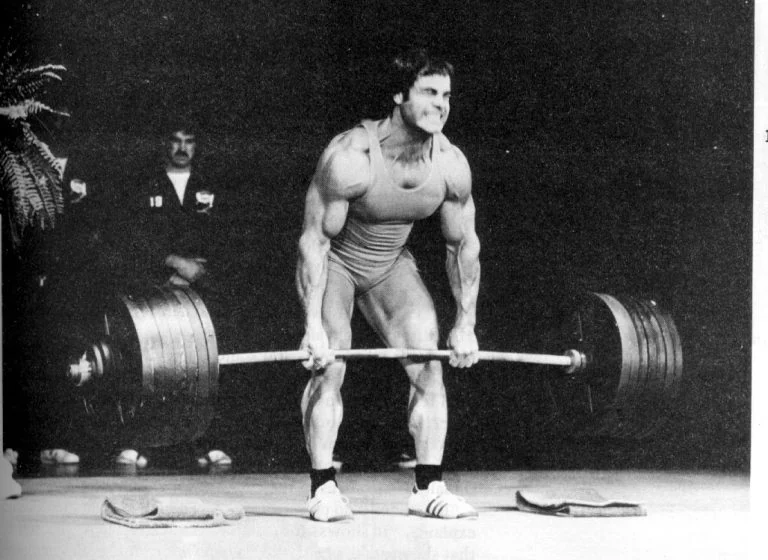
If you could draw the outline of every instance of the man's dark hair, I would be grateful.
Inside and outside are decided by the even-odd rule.
[[[170,140],[176,133],[180,132],[186,135],[196,136],[196,127],[189,124],[184,124],[178,123],[175,125],[173,125],[166,129],[165,138]]]
[[[412,49],[396,57],[390,67],[391,93],[402,93],[407,101],[409,90],[418,78],[425,76],[440,75],[447,76],[452,79],[454,71],[453,67],[450,63],[443,59],[431,57],[426,49]]]
[[[191,135],[196,136],[198,131],[198,123],[193,112],[185,107],[168,109],[161,114],[158,114],[153,124],[154,128],[159,134],[164,141],[171,138],[171,136],[177,132],[181,132]]]

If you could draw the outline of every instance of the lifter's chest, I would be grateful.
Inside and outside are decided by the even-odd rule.
[[[431,161],[426,161],[421,159],[414,161],[401,161],[394,158],[384,158],[384,166],[387,174],[396,187],[400,189],[409,190],[416,189],[421,185],[429,178],[433,164]]]
[[[413,221],[423,219],[433,214],[445,199],[446,187],[441,174],[432,164],[418,169],[413,168],[381,169],[373,179],[373,183],[364,196],[354,202],[350,207],[351,213],[368,221]]]

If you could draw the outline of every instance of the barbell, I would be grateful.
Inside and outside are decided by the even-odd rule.
[[[211,420],[219,383],[219,366],[307,360],[310,355],[304,350],[219,354],[213,321],[201,297],[191,287],[155,287],[145,293],[119,296],[105,309],[102,325],[87,348],[68,366],[67,377],[92,398],[97,394],[113,403],[121,423],[130,427],[135,439],[145,446],[160,446],[193,440],[203,435]],[[642,436],[651,434],[660,425],[655,413],[677,396],[682,378],[682,348],[675,322],[653,302],[592,292],[579,300],[564,325],[565,348],[557,354],[479,351],[480,361],[509,362],[540,365],[550,374],[545,377],[558,414],[568,414],[574,426],[605,436]],[[449,358],[450,350],[425,350],[405,348],[371,348],[334,351],[336,359],[386,359],[439,360]]]

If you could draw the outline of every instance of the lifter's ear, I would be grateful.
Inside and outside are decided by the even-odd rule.
[[[401,105],[403,101],[403,93],[401,92],[397,92],[393,97],[394,103],[397,105]]]

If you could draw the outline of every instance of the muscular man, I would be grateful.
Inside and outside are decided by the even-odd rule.
[[[438,349],[438,324],[434,304],[420,277],[413,258],[405,246],[414,222],[439,212],[447,249],[447,275],[457,307],[455,322],[446,342],[451,351],[450,365],[468,368],[477,362],[478,345],[474,331],[480,275],[479,253],[480,245],[475,230],[475,209],[471,193],[471,172],[465,156],[441,132],[449,113],[453,67],[447,62],[431,59],[424,51],[417,51],[395,60],[391,68],[398,84],[392,89],[395,106],[389,117],[379,121],[366,121],[333,139],[322,154],[306,196],[304,225],[299,244],[297,287],[305,312],[305,332],[301,345],[311,356],[304,366],[314,371],[301,400],[306,444],[311,461],[311,491],[308,506],[312,520],[335,521],[353,517],[349,504],[336,485],[332,456],[344,411],[340,391],[345,375],[345,362],[334,357],[333,350],[351,348],[350,320],[355,305],[388,346],[421,349]],[[443,518],[477,517],[477,511],[447,489],[442,481],[442,463],[447,426],[447,402],[440,361],[402,361],[410,384],[407,426],[414,440],[417,462],[415,469],[416,483],[408,502],[409,514]]]

